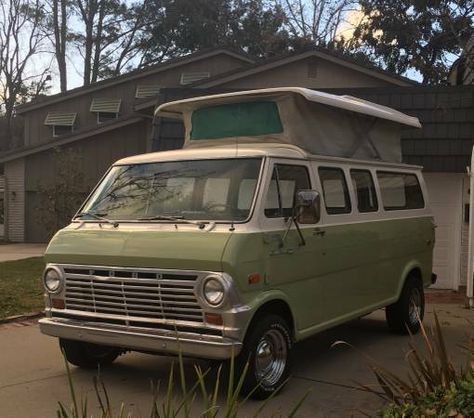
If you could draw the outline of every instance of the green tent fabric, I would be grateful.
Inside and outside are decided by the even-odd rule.
[[[277,103],[273,101],[260,101],[256,102],[246,102],[226,104],[207,107],[196,110],[192,113],[192,129],[190,137],[191,140],[202,140],[234,137],[266,135],[270,134],[283,133],[283,128],[278,109]]]

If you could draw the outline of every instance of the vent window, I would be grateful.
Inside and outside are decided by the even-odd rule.
[[[181,75],[181,79],[180,81],[181,85],[186,85],[191,84],[200,80],[210,78],[210,73],[208,72],[183,72]]]
[[[136,91],[135,98],[140,99],[154,97],[160,94],[160,86],[158,85],[138,85],[136,89]]]
[[[77,113],[51,112],[45,118],[44,125],[52,127],[53,137],[61,136],[73,132],[77,116]]]
[[[113,120],[118,119],[119,115],[121,103],[121,99],[93,99],[91,104],[90,111],[97,114],[97,123],[99,124],[107,122]]]

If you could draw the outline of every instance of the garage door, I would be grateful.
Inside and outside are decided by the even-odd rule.
[[[437,226],[436,231],[436,243],[434,253],[434,263],[433,270],[438,276],[438,282],[432,287],[447,289],[456,289],[459,283],[460,267],[460,257],[462,214],[462,186],[463,174],[439,173],[426,173],[424,176],[428,189],[429,197],[435,220]]]

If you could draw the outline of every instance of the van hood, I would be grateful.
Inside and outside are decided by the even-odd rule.
[[[84,265],[178,269],[222,271],[222,254],[232,232],[180,231],[148,231],[104,230],[72,230],[67,228],[58,232],[51,241],[45,253],[45,259],[47,263],[73,264]]]

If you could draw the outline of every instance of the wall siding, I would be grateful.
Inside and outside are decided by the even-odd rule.
[[[25,224],[25,163],[24,159],[19,159],[5,164],[5,175],[7,195],[6,204],[6,237],[9,241],[16,242],[24,242]]]
[[[150,128],[151,120],[147,119],[140,122],[115,130],[70,144],[61,148],[63,151],[70,150],[78,157],[76,170],[83,174],[84,184],[84,196],[90,192],[112,164],[117,160],[121,158],[146,152],[147,133]],[[30,242],[47,242],[50,238],[48,232],[40,220],[38,208],[41,203],[40,193],[37,191],[42,187],[49,187],[56,181],[57,169],[56,165],[58,156],[53,149],[34,154],[26,158],[26,179],[25,183],[26,199],[26,226],[25,241]]]
[[[97,114],[90,111],[91,102],[95,98],[122,99],[119,117],[126,117],[134,112],[134,107],[137,102],[135,98],[136,88],[138,84],[155,84],[165,87],[180,87],[181,72],[208,71],[214,75],[241,67],[244,63],[236,58],[226,55],[218,55],[206,59],[184,64],[177,68],[173,68],[152,74],[144,72],[141,78],[129,80],[125,78],[122,83],[111,86],[104,85],[102,89],[76,97],[66,98],[61,102],[50,104],[35,110],[22,114],[25,120],[24,137],[24,146],[35,146],[53,140],[52,127],[43,124],[49,112],[77,112],[75,132],[80,132],[97,126]]]

